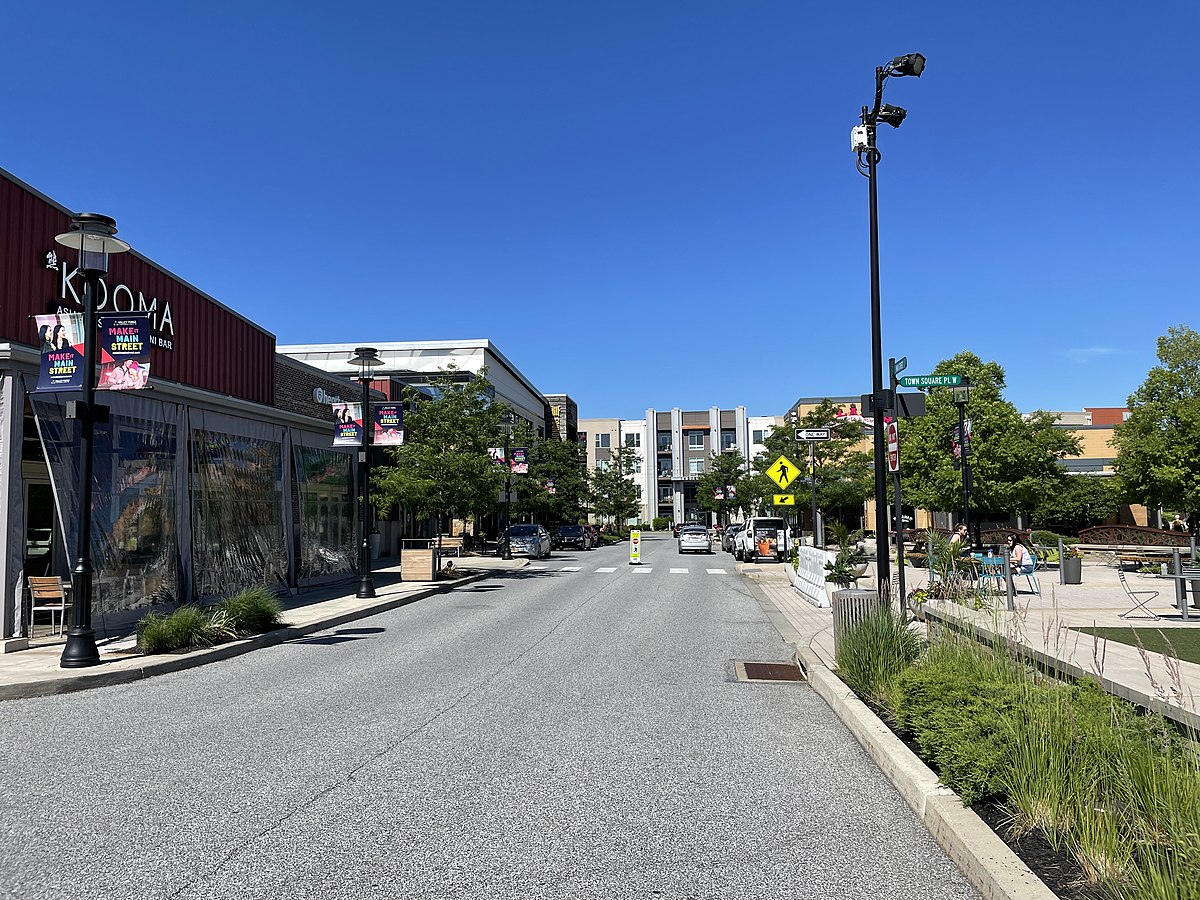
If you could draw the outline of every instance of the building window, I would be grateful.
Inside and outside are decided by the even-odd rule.
[[[761,429],[757,429],[752,432],[752,443],[756,444],[760,444],[764,443],[764,438],[765,432]]]
[[[601,472],[607,472],[610,467],[610,460],[604,459],[606,460],[597,460],[596,465],[596,471]]]
[[[732,430],[723,430],[720,437],[721,443],[721,450],[724,451],[732,449],[736,447],[736,432]]]
[[[610,443],[611,435],[607,433],[597,433],[595,443],[596,448],[610,448]]]
[[[642,473],[642,461],[639,457],[633,460],[632,468],[630,474],[638,475]]]
[[[660,462],[658,469],[658,473],[660,477],[671,477],[672,473],[672,467],[670,461],[664,463]]]
[[[660,432],[657,436],[657,440],[658,452],[662,453],[671,452],[671,434],[668,432]]]
[[[631,433],[624,436],[624,446],[632,448],[641,448],[641,438],[640,433]]]
[[[705,471],[703,458],[691,458],[688,460],[689,466],[689,474],[694,475],[702,474]]]
[[[658,498],[660,503],[671,503],[673,499],[673,492],[671,486],[667,485],[660,485],[658,489]]]
[[[704,445],[704,433],[701,431],[690,431],[688,434],[688,447],[691,449],[703,449]]]

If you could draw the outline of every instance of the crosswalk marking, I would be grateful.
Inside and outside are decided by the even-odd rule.
[[[653,567],[647,567],[639,565],[633,567],[633,571],[637,573],[644,573],[648,574],[653,571]]]
[[[670,574],[688,574],[690,569],[684,568],[670,568]]]
[[[581,566],[569,566],[567,567],[562,567],[561,571],[568,572],[575,572],[583,570]]]
[[[717,574],[722,575],[727,574],[726,570],[722,568],[708,568],[705,570],[707,574]]]
[[[528,568],[531,570],[536,570],[540,571],[549,569],[549,566],[545,565],[530,565]]]
[[[602,567],[595,569],[596,573],[612,573],[616,571],[616,567]]]

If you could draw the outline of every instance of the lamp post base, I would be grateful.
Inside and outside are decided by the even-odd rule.
[[[100,664],[100,657],[95,640],[95,631],[89,628],[73,628],[68,632],[64,649],[60,659],[60,668],[82,668]]]
[[[356,597],[360,599],[366,599],[377,597],[372,579],[368,578],[364,578],[359,581]]]

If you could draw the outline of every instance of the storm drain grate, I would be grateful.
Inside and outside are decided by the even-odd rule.
[[[776,682],[783,681],[800,682],[805,680],[804,675],[799,667],[790,663],[766,662],[746,662],[736,661],[736,667],[739,681],[769,681]]]

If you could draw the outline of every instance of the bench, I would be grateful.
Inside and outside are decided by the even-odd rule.
[[[464,545],[464,540],[463,536],[456,536],[442,535],[437,539],[440,543],[442,553],[447,555],[449,551],[454,551],[455,556],[461,557]]]
[[[1078,543],[1072,546],[1082,552],[1095,554],[1103,558],[1107,555],[1106,564],[1115,565],[1119,568],[1123,565],[1140,565],[1155,564],[1171,560],[1174,548],[1170,547],[1123,544],[1094,544]]]

